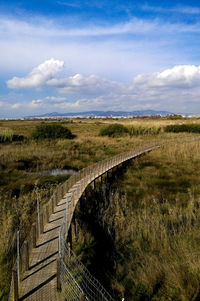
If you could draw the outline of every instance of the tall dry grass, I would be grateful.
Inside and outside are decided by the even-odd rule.
[[[162,133],[157,136],[152,135],[132,137],[111,138],[105,137],[98,137],[99,130],[104,126],[104,122],[111,123],[114,121],[103,121],[98,122],[91,120],[85,120],[77,121],[66,125],[78,137],[73,141],[58,139],[52,142],[51,140],[37,142],[30,139],[33,130],[35,126],[41,124],[41,121],[1,121],[1,128],[7,129],[17,135],[22,135],[28,138],[24,141],[0,144],[0,169],[1,173],[0,184],[0,212],[1,210],[0,227],[1,236],[0,245],[0,256],[1,276],[0,281],[1,285],[0,290],[0,297],[5,299],[9,289],[9,283],[11,267],[10,246],[15,239],[15,234],[18,227],[22,229],[29,229],[32,213],[34,213],[35,198],[31,196],[35,183],[41,181],[44,185],[40,186],[41,191],[47,189],[49,185],[54,187],[56,181],[28,175],[26,171],[49,170],[55,168],[71,168],[80,169],[92,163],[116,154],[143,146],[156,141],[173,139],[174,135],[170,133]],[[146,188],[146,183],[135,178],[135,183],[139,182],[141,185],[137,185],[138,191],[142,191],[142,184]],[[193,156],[191,150],[181,155],[182,160]],[[181,134],[177,134],[176,138],[185,138],[189,135]],[[129,184],[125,183],[127,188],[132,186],[132,179]],[[154,121],[149,120],[145,124],[155,124]],[[195,163],[198,167],[198,160],[194,156]],[[118,121],[128,125],[129,121]],[[168,152],[175,153],[169,148]],[[63,180],[61,177],[56,183]],[[169,159],[168,164],[172,164]],[[182,162],[184,168],[185,161]],[[120,284],[117,280],[116,285]],[[46,197],[44,192],[44,201]],[[139,192],[138,198],[141,196]],[[112,210],[110,213],[112,218]],[[130,121],[130,124],[134,123]]]
[[[113,179],[112,189],[108,196],[105,191],[96,192],[82,204],[76,216],[80,221],[76,223],[75,246],[79,255],[106,285],[110,282],[108,286],[117,299],[123,297],[127,300],[199,300],[200,288],[200,234],[199,230],[200,224],[200,141],[196,140],[192,142],[171,144],[153,152],[137,160],[129,167],[125,173],[119,172],[120,179]],[[105,265],[106,259],[108,261],[106,270]]]

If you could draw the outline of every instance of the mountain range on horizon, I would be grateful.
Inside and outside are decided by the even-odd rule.
[[[25,117],[26,118],[36,118],[55,117],[83,117],[128,117],[147,116],[152,116],[159,115],[163,116],[174,115],[174,113],[166,111],[145,110],[144,110],[139,110],[135,111],[94,111],[78,112],[60,113],[56,112],[46,113],[45,114],[29,116]]]

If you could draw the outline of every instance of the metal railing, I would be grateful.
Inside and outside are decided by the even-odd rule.
[[[61,287],[65,298],[70,301],[73,300],[80,300],[80,296],[84,295],[85,300],[98,301],[110,301],[115,300],[110,295],[94,277],[89,272],[77,258],[70,248],[66,243],[68,232],[76,205],[87,186],[97,178],[114,167],[130,159],[133,159],[154,149],[163,145],[161,144],[154,144],[145,148],[138,149],[137,151],[132,151],[121,154],[97,163],[79,172],[73,186],[69,190],[65,196],[66,206],[66,210],[64,215],[62,224],[59,231],[59,255],[58,259],[59,263],[59,269],[58,273],[60,273],[59,281],[60,281],[59,287]]]

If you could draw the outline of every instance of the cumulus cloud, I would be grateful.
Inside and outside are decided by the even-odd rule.
[[[53,87],[59,89],[60,93],[67,94],[90,95],[106,94],[107,93],[114,90],[117,91],[121,88],[121,84],[113,81],[102,78],[96,75],[92,75],[85,77],[80,74],[64,78],[56,78],[53,76],[61,71],[64,65],[63,61],[53,59],[49,59],[35,68],[25,77],[20,78],[18,77],[14,77],[7,81],[7,85],[10,89],[29,88]]]
[[[29,88],[38,88],[44,86],[49,79],[56,74],[61,71],[62,67],[63,69],[64,62],[59,60],[56,60],[52,58],[52,59],[46,61],[35,68],[27,75],[29,76],[18,78],[20,77],[14,77],[10,80],[7,81],[7,85],[10,89]]]
[[[59,80],[54,82],[54,80],[48,81],[48,85],[54,84],[60,87],[59,91],[62,93],[67,94],[90,95],[107,94],[111,91],[119,91],[122,85],[119,83],[109,80],[100,77],[96,75],[91,75],[87,77],[85,77],[81,74],[77,74],[73,76],[65,79]]]
[[[142,86],[143,88],[147,87],[151,88],[155,87],[156,88],[169,87],[178,88],[188,89],[186,88],[198,87],[200,82],[200,66],[188,65],[182,65],[178,66],[174,66],[173,68],[165,70],[162,72],[158,72],[147,75],[139,75],[134,78],[132,88],[133,90],[135,86]]]

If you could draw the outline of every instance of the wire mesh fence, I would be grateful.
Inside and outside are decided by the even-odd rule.
[[[80,294],[84,294],[86,300],[97,301],[115,301],[110,295],[104,288],[97,279],[94,278],[87,269],[77,258],[70,248],[64,242],[64,256],[61,257],[61,269],[62,289],[63,295],[65,299],[70,301],[73,300],[80,300]]]

